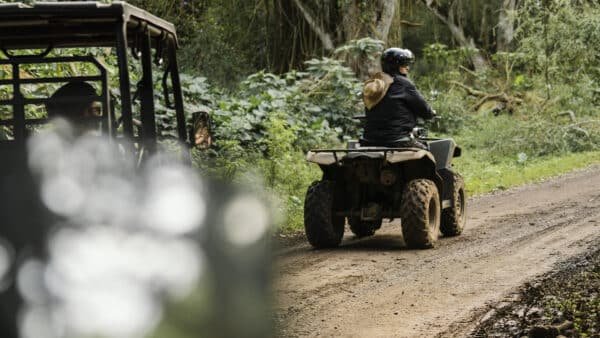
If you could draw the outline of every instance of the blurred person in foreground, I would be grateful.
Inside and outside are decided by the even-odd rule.
[[[412,137],[411,132],[417,125],[417,118],[428,119],[434,118],[435,114],[416,87],[407,77],[411,66],[414,62],[414,55],[409,49],[389,48],[382,53],[381,60],[382,72],[377,73],[369,80],[365,82],[363,93],[363,99],[366,109],[363,138],[360,144],[364,146],[411,147],[427,149],[427,146]]]

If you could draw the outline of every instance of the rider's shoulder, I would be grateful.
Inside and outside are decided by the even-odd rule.
[[[407,86],[414,86],[413,82],[405,76],[401,75],[395,75],[394,78],[394,83],[397,84]]]

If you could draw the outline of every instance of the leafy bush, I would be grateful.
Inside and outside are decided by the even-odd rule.
[[[325,58],[307,61],[306,72],[291,72],[281,75],[260,72],[252,75],[240,83],[235,93],[225,93],[210,86],[204,78],[182,77],[182,84],[188,111],[208,110],[214,120],[215,148],[207,153],[194,153],[197,166],[206,173],[229,180],[243,180],[248,173],[253,173],[255,177],[262,177],[263,183],[282,202],[275,204],[286,217],[285,228],[297,228],[303,225],[303,200],[306,189],[311,182],[319,177],[319,167],[309,165],[304,159],[304,151],[314,147],[339,145],[344,139],[357,137],[359,131],[351,117],[361,113],[363,107],[359,97],[361,84],[350,69],[333,59]],[[165,113],[162,117],[168,122],[170,117]]]
[[[439,73],[441,80],[447,80],[448,73],[458,69],[460,65],[466,65],[470,62],[468,58],[469,52],[463,49],[451,49],[446,45],[438,43],[434,43],[424,47],[423,52],[423,59],[415,64],[415,71],[420,74],[428,74],[429,76],[433,76]]]
[[[536,157],[565,154],[566,153],[599,150],[600,130],[595,122],[591,121],[580,123],[572,123],[562,124],[556,121],[548,120],[541,116],[535,116],[526,120],[504,115],[496,117],[487,117],[481,116],[471,120],[467,128],[459,134],[463,147],[472,151],[484,152],[491,161],[498,161],[503,158],[517,158],[518,154],[523,153],[530,157]]]
[[[291,72],[280,76],[263,72],[253,74],[239,84],[238,88],[233,95],[220,92],[209,86],[204,78],[182,77],[182,83],[188,111],[203,110],[210,112],[215,122],[215,136],[217,149],[228,142],[233,141],[246,149],[266,154],[269,134],[267,123],[274,114],[284,114],[280,117],[289,125],[292,132],[291,139],[295,148],[304,151],[313,147],[338,143],[345,138],[356,137],[358,131],[352,117],[360,113],[362,106],[359,100],[360,83],[355,77],[353,72],[336,60],[325,58],[307,61],[307,72]],[[165,122],[170,117],[165,114]]]
[[[424,93],[429,98],[429,102],[431,106],[437,113],[440,119],[428,123],[431,131],[448,134],[452,134],[457,132],[462,129],[465,124],[470,118],[468,111],[468,106],[462,96],[453,90],[445,91],[438,91],[437,88]]]
[[[303,225],[303,205],[304,195],[311,182],[318,178],[319,169],[303,160],[304,154],[295,148],[291,142],[294,132],[284,119],[284,114],[276,114],[267,121],[268,137],[266,141],[267,149],[267,157],[261,159],[259,163],[262,170],[266,185],[279,199],[282,203],[278,203],[281,213],[287,217],[284,228],[297,229]]]

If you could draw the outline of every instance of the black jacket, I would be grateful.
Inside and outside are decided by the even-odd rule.
[[[412,130],[417,124],[416,119],[418,117],[429,119],[433,117],[433,113],[430,107],[411,81],[403,75],[397,74],[393,76],[394,81],[390,86],[384,98],[370,110],[366,110],[366,121],[365,121],[363,138],[370,143],[385,145],[409,135]]]

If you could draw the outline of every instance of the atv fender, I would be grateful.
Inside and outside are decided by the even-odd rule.
[[[436,170],[448,169],[452,167],[452,158],[461,156],[461,148],[457,146],[453,139],[439,139],[435,140],[428,141],[429,148],[435,159],[436,165]]]

